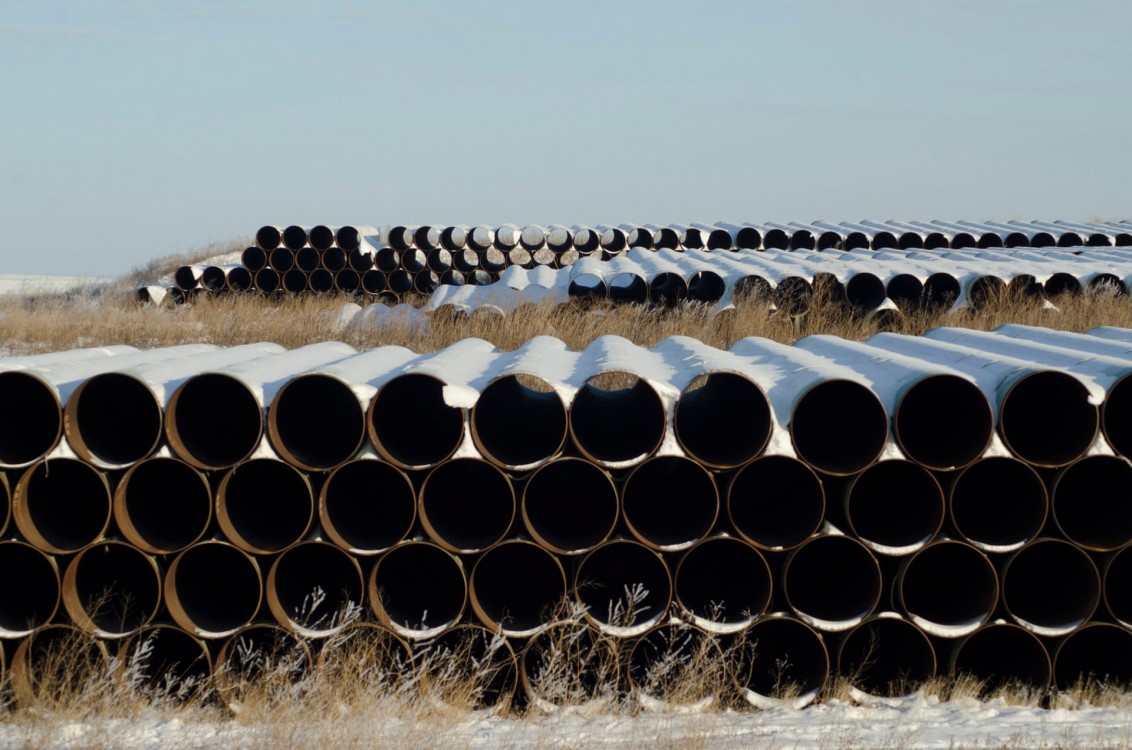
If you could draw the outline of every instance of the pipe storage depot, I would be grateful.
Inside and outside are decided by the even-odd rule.
[[[246,656],[257,649],[308,670],[346,633],[365,633],[387,644],[379,658],[408,670],[422,652],[439,648],[484,665],[482,702],[523,700],[549,711],[563,703],[550,670],[568,670],[582,694],[611,669],[644,705],[709,704],[723,695],[672,692],[694,659],[726,659],[739,668],[719,688],[756,706],[808,704],[840,674],[859,698],[907,692],[919,681],[961,670],[989,681],[1065,689],[1081,679],[1132,682],[1132,659],[1105,657],[1132,646],[1132,514],[1123,494],[1131,479],[1126,382],[1132,370],[1132,330],[1104,328],[1081,334],[1012,325],[984,333],[939,327],[920,337],[880,334],[861,342],[811,335],[790,346],[746,338],[725,351],[682,336],[644,347],[607,335],[576,352],[554,337],[535,337],[512,352],[469,338],[431,355],[387,346],[364,352],[333,342],[299,348],[186,346],[146,351],[117,347],[0,359],[1,564],[22,572],[0,582],[0,632],[17,702],[31,700],[56,648],[85,635],[90,664],[151,645],[147,680],[213,673],[223,699],[236,706],[256,673]],[[402,232],[398,241],[454,248],[476,244],[534,253],[568,244],[562,229],[529,226],[502,231]],[[648,244],[635,228],[605,227],[596,240],[578,233],[591,254]],[[678,230],[710,245],[724,242],[713,230],[689,225]]]

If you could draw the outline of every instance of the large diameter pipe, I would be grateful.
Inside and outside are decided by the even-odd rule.
[[[798,457],[817,470],[840,476],[852,474],[862,470],[876,461],[883,451],[888,434],[888,416],[876,394],[862,384],[850,380],[830,379],[818,383],[809,388],[797,401],[790,419],[790,434]]]
[[[273,269],[269,268],[263,268],[256,272],[253,278],[253,283],[256,290],[262,294],[267,295],[273,294],[279,290],[281,285],[281,278],[279,273]]]
[[[211,657],[204,641],[177,627],[166,625],[153,625],[143,628],[123,643],[118,655],[124,675],[132,684],[154,695],[184,700],[207,694],[212,671]]]
[[[518,684],[518,664],[516,654],[508,641],[489,630],[475,625],[461,625],[448,630],[431,641],[417,659],[428,678],[426,690],[441,702],[459,709],[473,710],[484,709],[504,713],[510,709]]]
[[[278,247],[282,241],[282,232],[278,227],[270,226],[263,226],[257,232],[255,238],[256,246],[261,249],[266,251],[270,251]]]
[[[61,583],[57,564],[54,558],[21,541],[10,540],[0,542],[0,569],[10,572],[0,579],[0,639],[17,639],[26,637],[38,628],[52,620],[60,605]]]
[[[769,404],[761,388],[749,378],[731,372],[712,372],[697,378],[681,394],[676,403],[673,422],[676,437],[686,454],[712,469],[730,469],[741,465],[761,454],[770,439],[774,419]]]
[[[934,538],[942,526],[945,515],[945,498],[938,481],[926,468],[909,461],[894,459],[878,462],[852,479],[845,496],[845,512],[850,531],[875,553],[891,555],[909,554],[920,549]]]
[[[102,537],[109,523],[111,515],[111,496],[106,476],[90,465],[75,459],[55,458],[42,460],[27,469],[17,482],[12,503],[12,515],[20,534],[38,549],[51,554],[65,554],[75,552]]]
[[[1087,695],[1089,690],[1117,689],[1124,692],[1132,681],[1132,631],[1117,625],[1093,622],[1088,624],[1071,634],[1058,645],[1054,654],[1054,681],[1057,688],[1067,691],[1080,691]]]
[[[419,511],[422,527],[432,540],[449,551],[466,554],[486,549],[503,539],[512,525],[516,509],[515,492],[510,481],[502,471],[488,462],[472,458],[457,458],[445,462],[433,469],[424,480],[420,490]]]
[[[1058,539],[1046,538],[1031,542],[1010,557],[1002,571],[1003,605],[1019,625],[1042,636],[1059,636],[1068,634],[1089,620],[1098,606],[1101,596],[1101,579],[1096,566],[1086,553],[1074,545]]]
[[[555,556],[536,544],[522,540],[507,540],[487,549],[478,559],[469,578],[470,602],[476,617],[490,630],[508,637],[530,637],[554,621],[566,598],[566,578],[561,564]]]
[[[408,536],[416,521],[416,493],[408,476],[402,471],[383,461],[363,458],[347,462],[333,471],[327,478],[320,491],[318,510],[322,528],[329,540],[351,554],[360,555],[373,555],[387,550]]]
[[[719,494],[709,471],[693,460],[678,456],[660,456],[649,459],[635,468],[626,480],[622,490],[622,512],[627,528],[638,540],[655,549],[668,552],[687,549],[708,534],[715,523],[719,510]]]
[[[1132,485],[1132,463],[1121,457],[1095,455],[1084,457],[1062,470],[1054,481],[1052,489],[1052,514],[1058,527],[1067,539],[1084,548],[1099,552],[1112,551],[1132,541],[1132,505],[1128,501],[1124,489]]]
[[[929,638],[915,625],[893,613],[882,613],[858,625],[845,636],[838,651],[838,673],[849,682],[851,696],[866,703],[868,697],[905,697],[913,694],[924,684],[936,676],[938,666],[935,651]]]
[[[276,557],[269,570],[265,583],[267,607],[280,625],[307,638],[322,638],[336,634],[360,613],[364,596],[364,585],[362,572],[357,559],[338,547],[322,541],[307,541],[289,548]]]
[[[179,627],[198,637],[209,639],[224,638],[232,635],[253,621],[260,608],[263,586],[259,565],[251,555],[226,542],[212,540],[196,544],[177,555],[167,569],[164,581],[165,604],[170,616]]]
[[[619,519],[619,505],[616,487],[607,471],[584,459],[569,457],[554,460],[537,469],[523,485],[521,511],[525,528],[540,545],[557,554],[574,555],[585,553],[610,537]]]
[[[253,624],[242,629],[224,641],[217,653],[213,673],[213,684],[219,698],[235,713],[241,710],[246,699],[253,703],[265,700],[277,700],[284,695],[293,694],[296,685],[310,673],[313,662],[310,648],[302,638],[278,626],[270,624]]]
[[[395,546],[380,557],[370,573],[368,580],[368,594],[371,607],[381,623],[399,635],[413,640],[433,638],[457,622],[464,611],[468,595],[467,579],[460,559],[436,545],[419,541],[406,541]]]
[[[318,654],[316,668],[320,677],[327,680],[326,685],[357,685],[379,690],[384,689],[396,690],[402,685],[401,681],[412,678],[413,657],[411,645],[385,627],[373,622],[355,621],[346,626],[336,637],[325,641]]]
[[[216,515],[218,524],[225,537],[239,548],[254,554],[269,554],[281,551],[296,543],[306,535],[314,516],[314,503],[309,479],[295,468],[281,461],[265,458],[248,460],[234,467],[224,475],[217,491]]]
[[[1108,556],[1104,567],[1103,594],[1106,607],[1110,615],[1119,623],[1125,627],[1132,628],[1132,543],[1124,547]]]
[[[802,708],[816,700],[827,684],[830,676],[830,657],[822,636],[806,624],[784,614],[776,614],[759,619],[747,631],[737,647],[736,668],[737,681],[745,700],[752,705],[763,708]]]
[[[106,644],[73,626],[65,624],[51,624],[38,629],[21,641],[12,657],[10,671],[12,697],[18,706],[37,709],[73,709],[73,701],[84,697],[90,685],[105,677],[110,664],[110,658]]]
[[[772,551],[790,550],[801,544],[821,527],[825,513],[825,496],[822,483],[813,470],[798,460],[785,456],[764,456],[747,464],[734,474],[727,491],[727,512],[732,525],[741,537],[761,550]]]
[[[574,587],[575,598],[585,609],[585,618],[603,633],[618,637],[629,637],[642,634],[664,619],[672,598],[672,580],[667,565],[658,553],[637,542],[625,540],[618,540],[603,543],[585,556],[576,567]]]
[[[986,625],[962,641],[951,659],[952,674],[957,678],[971,677],[982,685],[982,696],[987,697],[1004,689],[1016,690],[1020,687],[1026,688],[1039,695],[1046,691],[1052,678],[1052,664],[1048,653],[1041,640],[1030,631],[1013,624],[1001,623]]]
[[[331,469],[354,457],[360,450],[365,438],[366,419],[362,406],[350,385],[339,378],[328,374],[310,373],[293,378],[279,389],[268,411],[267,430],[273,446],[284,460],[306,471],[321,471]]]
[[[943,638],[956,638],[968,635],[984,625],[994,613],[999,597],[999,585],[996,570],[986,555],[975,547],[960,541],[942,539],[925,547],[907,559],[899,570],[894,593],[899,607],[915,625],[931,635]]]
[[[584,456],[601,465],[611,468],[627,468],[643,462],[659,448],[664,437],[667,420],[663,403],[654,388],[645,380],[629,373],[611,371],[592,376],[575,395],[569,413],[570,433],[577,448]]]
[[[121,638],[131,635],[149,623],[157,613],[162,603],[161,574],[155,559],[126,543],[114,541],[96,542],[79,552],[68,564],[62,580],[62,601],[71,621],[79,628],[100,638]]]
[[[0,467],[13,468],[27,466],[45,456],[57,445],[63,434],[62,412],[57,395],[47,382],[33,374],[19,371],[0,372],[0,456]]]
[[[464,411],[459,407],[449,405],[444,398],[445,383],[436,377],[421,373],[408,373],[394,378],[383,385],[372,398],[366,417],[369,436],[381,456],[399,467],[414,469],[430,468],[450,457],[461,444],[464,433]]]
[[[559,454],[564,446],[567,434],[567,412],[559,396],[545,381],[533,376],[510,373],[496,378],[483,389],[470,413],[470,427],[475,444],[488,460],[503,468],[515,471],[526,471],[537,467]]]
[[[880,566],[872,553],[860,542],[849,537],[836,535],[825,535],[812,538],[790,553],[783,569],[783,590],[789,606],[801,620],[820,630],[834,632],[848,630],[865,620],[876,608],[880,600],[882,585]]]
[[[1039,475],[1030,467],[1018,460],[1005,457],[991,457],[980,460],[961,472],[951,487],[948,506],[951,523],[964,539],[985,552],[1013,552],[1036,537],[1044,526],[1048,510],[1048,500],[1046,488]]]
[[[629,653],[627,674],[631,691],[644,708],[682,707],[701,710],[710,706],[721,698],[720,692],[727,684],[726,668],[720,647],[715,637],[694,626],[684,623],[666,623],[657,626],[637,640]]]
[[[746,628],[770,607],[773,584],[771,570],[762,554],[752,545],[742,540],[725,536],[716,536],[701,541],[686,551],[679,561],[674,574],[674,585],[676,601],[696,625],[709,632],[721,634],[737,633]]]
[[[520,657],[520,678],[523,689],[532,706],[546,714],[570,707],[612,702],[620,679],[616,652],[610,640],[582,622],[568,620],[552,623],[529,640]]]
[[[151,554],[167,554],[177,552],[198,541],[209,527],[212,516],[212,494],[206,476],[179,459],[158,457],[146,459],[130,468],[120,480],[115,490],[113,501],[114,518],[123,536],[140,549]]]

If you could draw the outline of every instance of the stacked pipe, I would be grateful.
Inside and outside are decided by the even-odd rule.
[[[347,626],[379,639],[406,660],[435,648],[494,666],[480,693],[487,702],[523,699],[548,710],[571,696],[560,693],[563,668],[587,691],[624,683],[644,702],[699,703],[739,696],[756,705],[807,704],[841,675],[863,696],[906,692],[935,674],[972,673],[992,687],[1019,683],[1039,693],[1085,682],[1125,684],[1132,678],[1132,511],[1122,495],[1131,478],[1132,330],[1100,328],[1083,335],[1008,325],[988,334],[940,327],[919,338],[881,333],[861,343],[815,335],[789,346],[751,337],[723,351],[680,336],[646,348],[606,335],[579,352],[541,336],[508,353],[471,338],[429,356],[390,346],[359,353],[342,343],[323,343],[288,351],[270,343],[226,348],[196,344],[149,351],[115,347],[0,360],[0,499],[5,499],[0,561],[21,573],[0,583],[0,628],[17,701],[33,702],[52,664],[51,648],[86,634],[82,653],[93,663],[149,646],[148,677],[211,675],[230,702],[258,675],[255,652],[309,667]],[[690,677],[727,664],[710,691]]]

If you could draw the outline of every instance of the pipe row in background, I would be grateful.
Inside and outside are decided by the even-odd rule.
[[[859,252],[971,251],[994,249],[1114,248],[1132,245],[1132,225],[1121,223],[1088,225],[1063,222],[958,223],[932,222],[863,222],[859,223],[765,224],[620,225],[616,227],[515,226],[395,226],[383,240],[374,227],[262,227],[256,234],[256,244],[243,252],[239,264],[182,266],[174,273],[172,286],[146,285],[136,290],[139,301],[181,303],[196,296],[226,293],[337,293],[392,302],[410,293],[429,295],[441,286],[491,286],[507,268],[568,268],[582,259],[605,260],[621,257],[632,249],[682,253],[686,251]]]
[[[537,665],[557,651],[555,632],[592,655],[620,643],[625,670],[662,662],[667,648],[757,647],[736,689],[755,703],[765,702],[786,679],[812,699],[834,673],[852,677],[863,691],[885,691],[901,669],[910,681],[955,668],[993,680],[1067,687],[1081,677],[1127,683],[1132,617],[1132,511],[1122,495],[1130,477],[1126,375],[1132,371],[1132,331],[1104,328],[1080,335],[1009,325],[989,333],[942,328],[917,338],[881,333],[861,343],[814,335],[790,347],[750,338],[725,351],[676,337],[648,349],[608,336],[577,353],[546,337],[508,353],[471,339],[429,356],[390,346],[363,353],[333,342],[289,351],[267,344],[228,348],[189,346],[142,352],[124,346],[0,360],[0,455],[8,531],[0,560],[23,573],[2,583],[0,625],[17,683],[34,669],[42,646],[74,627],[96,636],[99,653],[161,625],[159,640],[199,649],[206,664],[226,664],[244,637],[262,644],[293,641],[313,659],[348,603],[364,612],[391,641],[415,645],[466,634],[502,658],[517,654],[511,677],[539,701]],[[586,608],[582,630],[552,611],[565,598]],[[491,646],[488,631],[501,632],[508,644]]]

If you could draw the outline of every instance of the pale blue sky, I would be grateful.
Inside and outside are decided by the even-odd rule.
[[[1132,3],[1127,0],[777,0],[765,2],[338,2],[251,0],[232,2],[0,0],[0,273],[120,274],[154,257],[251,234],[264,223],[584,223],[901,218],[1132,218]]]

